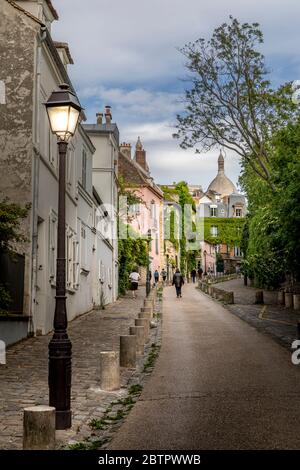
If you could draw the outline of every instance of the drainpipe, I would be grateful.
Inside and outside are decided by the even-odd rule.
[[[41,53],[42,43],[46,38],[46,27],[43,25],[37,39],[36,58],[35,83],[34,98],[34,110],[33,133],[33,160],[32,183],[32,238],[31,261],[31,288],[30,305],[29,320],[28,335],[32,337],[35,333],[35,317],[36,295],[37,269],[38,232],[38,203],[39,181],[40,140],[38,127],[40,120],[39,98],[41,77]]]

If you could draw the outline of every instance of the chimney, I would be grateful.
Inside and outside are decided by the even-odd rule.
[[[120,151],[129,158],[131,159],[131,145],[132,144],[123,142],[120,146]]]
[[[106,124],[110,124],[112,120],[111,108],[112,107],[107,105],[106,107],[105,105],[105,116]]]
[[[149,168],[146,161],[146,152],[143,148],[140,138],[139,136],[136,144],[135,159],[138,164],[145,170],[148,172],[149,170]]]
[[[97,123],[97,125],[102,125],[103,117],[103,113],[96,113]]]

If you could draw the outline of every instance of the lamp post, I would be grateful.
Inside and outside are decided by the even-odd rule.
[[[207,267],[206,258],[207,252],[205,249],[203,253],[204,255],[204,273],[207,274]]]
[[[54,324],[54,334],[49,343],[49,373],[48,377],[49,393],[49,405],[56,408],[56,429],[66,429],[71,427],[71,369],[72,345],[67,333],[66,286],[66,259],[65,246],[66,242],[65,215],[65,201],[66,157],[69,139],[74,135],[78,122],[80,113],[82,109],[76,96],[70,89],[68,84],[61,84],[58,91],[53,91],[49,99],[45,104],[52,133],[56,134],[58,141],[59,165],[58,221],[57,240],[56,285]]]
[[[150,293],[151,288],[150,271],[150,251],[151,233],[151,229],[149,229],[147,235],[148,254],[147,274],[146,277],[146,296],[148,297]]]

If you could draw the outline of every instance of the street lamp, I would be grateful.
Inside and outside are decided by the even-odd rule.
[[[151,233],[151,229],[149,229],[147,235],[148,254],[147,274],[146,277],[146,296],[148,297],[150,293],[151,288],[150,271],[150,251]]]
[[[204,273],[207,274],[207,268],[206,270],[207,266],[206,259],[207,252],[205,249],[203,253],[204,255]]]
[[[49,343],[49,373],[48,377],[49,391],[49,405],[56,408],[56,429],[66,429],[71,427],[71,369],[72,345],[67,333],[66,286],[66,259],[65,246],[66,242],[65,217],[65,194],[66,172],[66,156],[68,144],[68,140],[74,135],[78,122],[80,113],[82,109],[76,96],[70,89],[68,84],[61,84],[58,91],[53,91],[49,99],[45,104],[49,120],[52,133],[56,134],[58,141],[59,163],[59,183],[58,206],[57,252],[56,275],[56,289],[54,323],[54,333],[52,338]]]

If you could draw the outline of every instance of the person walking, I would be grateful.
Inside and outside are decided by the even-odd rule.
[[[129,277],[131,284],[130,288],[132,292],[132,297],[135,298],[136,298],[136,291],[138,288],[138,283],[140,279],[140,275],[138,272],[138,268],[134,268],[130,274]]]
[[[157,285],[159,281],[159,273],[157,269],[156,269],[154,273],[154,277],[155,285]]]
[[[196,280],[196,276],[197,274],[196,269],[193,269],[191,272],[192,281],[194,284]]]
[[[177,268],[173,278],[172,286],[173,284],[175,286],[177,298],[181,298],[182,296],[182,285],[184,284],[184,280],[183,277],[178,268]]]
[[[203,270],[200,266],[198,270],[198,275],[199,279],[201,279],[203,274]]]
[[[163,268],[161,272],[161,274],[163,282],[163,286],[165,286],[165,284],[167,277],[167,273],[164,268]]]

